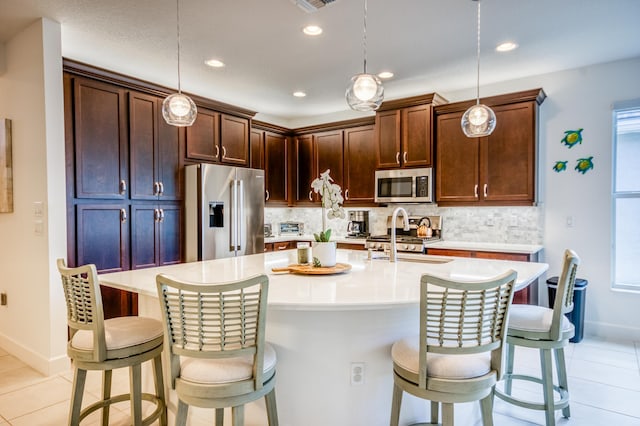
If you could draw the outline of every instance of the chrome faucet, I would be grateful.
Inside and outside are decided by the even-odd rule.
[[[393,212],[391,222],[391,231],[390,252],[390,256],[389,258],[390,262],[396,262],[397,253],[396,244],[396,223],[398,214],[402,213],[404,220],[404,225],[403,229],[408,232],[409,228],[409,217],[405,209],[401,207],[397,207]]]

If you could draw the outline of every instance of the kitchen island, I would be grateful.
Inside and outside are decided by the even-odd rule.
[[[280,424],[284,426],[345,425],[388,425],[391,402],[392,379],[391,344],[398,339],[418,332],[419,281],[422,274],[427,273],[460,280],[487,279],[512,268],[518,272],[516,289],[524,288],[547,270],[548,265],[543,263],[507,261],[420,255],[399,255],[399,262],[391,263],[385,259],[369,259],[366,251],[338,250],[338,262],[351,264],[352,270],[342,274],[321,276],[305,276],[274,272],[270,269],[294,263],[296,250],[284,251],[99,275],[103,285],[139,293],[139,314],[160,317],[154,276],[164,273],[195,282],[216,282],[234,280],[265,272],[270,280],[267,321],[267,338],[275,347],[278,357],[276,392]],[[429,412],[425,403],[405,394],[401,416],[401,424],[424,420]],[[266,425],[263,401],[247,406],[247,425]],[[480,418],[477,404],[461,404],[455,411],[464,425],[464,417]],[[175,394],[171,392],[173,399],[169,409],[175,408]],[[363,375],[356,374],[357,367],[363,367]]]

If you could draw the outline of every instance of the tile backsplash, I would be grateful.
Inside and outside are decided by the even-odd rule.
[[[386,218],[392,215],[394,208],[398,206],[404,207],[411,216],[438,215],[442,217],[442,229],[443,239],[453,241],[503,243],[520,244],[542,244],[543,238],[543,209],[539,207],[452,207],[442,208],[432,205],[407,204],[386,207],[364,208],[346,208],[347,211],[354,210],[369,210],[370,226],[370,231],[373,235],[386,233]],[[284,221],[298,221],[305,223],[305,233],[310,234],[321,231],[322,225],[322,212],[320,207],[314,208],[278,208],[266,207],[265,212],[265,223],[271,223],[276,234],[277,224]],[[338,236],[346,236],[348,219],[327,219],[327,227],[332,229],[333,235]]]

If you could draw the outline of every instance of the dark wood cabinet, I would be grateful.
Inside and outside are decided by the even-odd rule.
[[[129,208],[127,204],[105,204],[76,204],[76,255],[75,264],[79,265],[92,263],[96,265],[97,271],[101,273],[125,271],[129,269]]]
[[[317,201],[317,197],[311,188],[311,183],[316,177],[314,153],[313,135],[303,135],[295,138],[295,151],[294,155],[295,159],[294,163],[296,168],[294,187],[295,204],[298,205],[312,204]]]
[[[186,127],[186,157],[193,160],[199,160],[207,162],[218,162],[220,157],[220,143],[219,139],[220,135],[219,129],[220,115],[218,112],[205,108],[199,107],[196,119],[192,126]]]
[[[496,114],[496,128],[491,135],[481,138],[467,138],[461,130],[460,121],[464,111],[472,104],[468,102],[447,105],[436,108],[436,148],[437,152],[436,183],[436,201],[440,206],[455,205],[530,205],[535,204],[537,132],[537,115],[538,107],[545,95],[541,88],[535,90],[500,96],[483,100],[485,104],[491,106]]]
[[[249,165],[249,148],[250,128],[248,119],[221,113],[205,108],[199,107],[197,116],[193,125],[186,128],[186,158],[208,162],[220,162],[226,164],[245,167]]]
[[[362,126],[353,128],[345,129],[344,134],[344,196],[346,205],[353,204],[370,203],[374,203],[375,187],[375,172],[376,164],[375,133],[374,126]]]
[[[131,205],[131,269],[135,269],[179,263],[182,261],[182,216],[182,206],[177,203],[140,203]]]
[[[338,184],[344,191],[344,159],[343,136],[342,130],[318,133],[313,135],[314,151],[314,163],[315,173],[312,180],[320,176],[320,174],[328,170],[330,171],[330,176],[333,180],[333,183]],[[318,202],[322,198],[316,193]]]
[[[288,241],[280,241],[282,242],[266,243],[265,242],[265,247],[264,251],[267,252],[286,250],[291,248],[295,248],[296,246],[296,242]]]
[[[131,179],[130,198],[137,200],[177,200],[182,199],[182,169],[184,153],[183,148],[184,144],[181,135],[181,129],[167,124],[161,115],[162,98],[135,92],[130,92],[129,97],[129,113],[130,173]]]
[[[265,192],[266,190],[265,199],[267,204],[274,205],[286,205],[288,201],[288,141],[286,136],[270,132],[265,132],[264,139]]]
[[[537,254],[502,252],[495,252],[471,250],[446,249],[436,248],[427,248],[426,254],[433,255],[463,257],[516,261],[531,262],[536,262],[538,258]],[[538,304],[538,284],[537,280],[524,289],[514,293],[513,303],[522,304]]]
[[[384,102],[376,114],[376,136],[377,168],[428,167],[433,165],[433,149],[432,128],[433,106],[446,101],[437,94],[430,94],[392,101]]]
[[[73,86],[73,105],[69,105],[73,112],[73,146],[75,157],[75,196],[79,198],[122,199],[127,197],[128,176],[127,155],[128,140],[127,136],[125,91],[115,86],[83,78],[77,78],[64,80]]]
[[[264,131],[257,129],[252,129],[250,137],[250,167],[257,169],[264,169]]]
[[[245,118],[237,117],[226,114],[220,114],[220,133],[221,155],[221,162],[226,164],[244,167],[249,167],[249,141],[250,133],[249,120]]]

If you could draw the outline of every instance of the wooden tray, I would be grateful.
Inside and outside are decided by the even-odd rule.
[[[278,268],[272,268],[272,272],[287,272],[296,274],[309,275],[327,275],[343,273],[348,271],[353,267],[349,264],[343,263],[338,263],[332,267],[316,267],[309,265],[292,264],[286,267]]]

